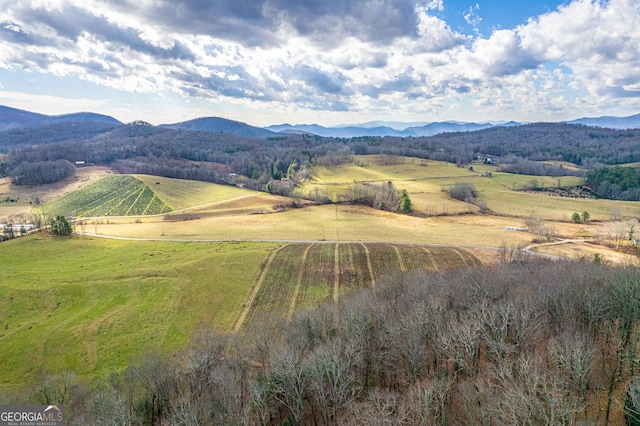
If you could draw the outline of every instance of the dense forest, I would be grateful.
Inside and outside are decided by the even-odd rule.
[[[286,177],[292,179],[299,170],[306,174],[311,164],[337,164],[351,160],[353,155],[382,154],[393,156],[408,156],[455,163],[463,167],[476,158],[491,158],[509,172],[560,176],[580,173],[557,166],[542,166],[535,161],[548,160],[560,160],[572,162],[588,168],[640,161],[640,130],[622,130],[600,129],[577,125],[540,123],[515,127],[498,127],[476,131],[415,138],[377,137],[364,137],[347,139],[327,138],[303,134],[261,139],[236,136],[222,133],[179,131],[137,123],[117,127],[102,124],[90,126],[86,124],[69,125],[68,133],[47,128],[0,132],[0,150],[9,151],[5,174],[27,162],[66,160],[71,162],[84,161],[89,164],[107,164],[119,171],[127,173],[144,173],[172,177],[241,185],[262,190],[268,182]]]
[[[20,185],[44,184],[56,182],[76,174],[76,166],[67,160],[56,160],[53,161],[22,162],[12,170],[10,175],[13,183]]]
[[[586,176],[586,184],[592,188],[596,193],[605,198],[624,200],[640,201],[640,168],[615,166],[613,167],[599,168],[588,172]]]
[[[430,275],[422,273],[389,276],[374,287],[342,298],[338,305],[329,304],[301,314],[277,328],[260,328],[232,337],[206,328],[195,334],[188,348],[172,355],[148,354],[121,371],[114,372],[94,391],[71,373],[50,377],[29,395],[0,396],[4,404],[15,400],[63,404],[72,424],[92,425],[145,424],[208,424],[379,425],[418,424],[449,425],[530,425],[621,424],[626,410],[628,419],[637,414],[640,389],[631,381],[631,391],[625,399],[631,378],[638,374],[640,299],[640,273],[637,268],[616,268],[590,261],[554,262],[521,258],[516,251],[503,250],[501,265]]]

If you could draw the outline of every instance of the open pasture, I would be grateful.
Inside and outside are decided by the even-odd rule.
[[[165,201],[174,210],[181,210],[216,203],[257,193],[256,191],[252,191],[232,186],[214,184],[206,182],[168,178],[146,175],[132,175],[142,181],[154,191],[158,197]]]
[[[555,197],[551,202],[539,197],[550,195],[522,191],[533,184],[540,188],[548,188],[580,185],[582,178],[570,176],[560,177],[536,176],[496,172],[496,166],[484,164],[471,164],[472,169],[458,167],[453,164],[406,157],[364,156],[355,156],[353,163],[330,167],[321,166],[313,168],[314,178],[300,187],[299,192],[303,194],[313,194],[316,190],[325,192],[334,200],[338,200],[341,194],[345,193],[348,187],[357,183],[377,184],[387,182],[393,182],[396,188],[407,190],[411,198],[414,212],[420,215],[435,216],[477,212],[479,208],[464,202],[452,199],[444,190],[458,182],[470,183],[477,188],[480,197],[493,212],[503,215],[526,217],[535,214],[547,220],[568,220],[573,212],[593,208],[596,219],[609,219],[610,200],[598,200],[587,205],[581,202],[586,200]],[[622,207],[627,216],[639,213],[632,204]]]
[[[248,191],[243,195],[237,197],[181,210],[164,216],[166,220],[174,220],[181,217],[189,218],[237,215],[265,214],[291,207],[292,202],[291,198],[269,194],[262,192]],[[306,203],[303,199],[300,203]]]
[[[606,221],[616,216],[625,217],[638,217],[640,213],[640,204],[636,202],[599,199],[591,199],[560,197],[544,192],[531,191],[527,192],[519,191],[487,189],[483,186],[478,186],[479,197],[485,200],[488,206],[493,212],[523,217],[536,216],[546,220],[565,222],[571,221],[571,215],[575,212],[582,214],[585,210],[589,213],[591,220]]]
[[[363,243],[296,243],[289,244],[276,252],[272,260],[266,264],[263,274],[264,278],[259,287],[254,289],[256,295],[245,308],[247,314],[240,316],[245,319],[237,328],[249,329],[290,320],[296,311],[307,309],[324,302],[336,302],[340,295],[356,289],[372,286],[382,277],[408,271],[422,271],[430,273],[442,271],[449,271],[466,266],[479,266],[482,262],[468,250],[448,247],[425,247],[401,244]]]
[[[450,177],[462,177],[477,176],[474,172],[450,163],[427,160],[409,157],[371,155],[369,156],[354,156],[354,162],[331,167],[317,166],[313,168],[313,182],[324,184],[349,184],[355,182],[376,182],[399,181],[422,179]]]
[[[0,389],[17,389],[41,382],[46,375],[69,370],[88,378],[105,377],[111,372],[124,367],[131,359],[150,351],[169,352],[184,346],[197,328],[205,324],[229,331],[247,299],[251,286],[259,276],[262,263],[277,244],[243,243],[239,244],[120,241],[84,237],[60,238],[34,235],[0,243],[0,258],[5,259],[0,294],[0,372]]]

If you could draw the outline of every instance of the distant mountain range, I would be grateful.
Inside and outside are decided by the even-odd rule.
[[[401,126],[404,124],[399,122],[393,122],[388,125],[368,126],[368,123],[360,125],[328,127],[324,127],[316,124],[308,125],[294,125],[286,124],[270,126],[266,128],[275,132],[284,133],[306,133],[329,137],[341,137],[345,138],[365,136],[377,136],[416,137],[431,136],[443,133],[462,132],[480,130],[497,126],[507,126],[520,125],[521,123],[512,122],[504,123],[463,123],[450,121],[450,122],[414,123],[404,123],[410,126]],[[384,122],[372,122],[374,123],[385,124]]]
[[[216,117],[205,117],[173,124],[162,124],[156,127],[182,131],[218,132],[253,138],[266,138],[286,134],[311,134],[326,137],[337,137],[346,138],[368,136],[423,137],[446,133],[475,131],[493,127],[519,126],[525,123],[509,122],[468,123],[455,121],[439,122],[415,122],[411,123],[376,121],[354,125],[345,125],[326,127],[316,124],[286,124],[274,125],[263,128],[232,120]],[[123,123],[110,116],[87,112],[51,116],[17,109],[0,105],[0,131],[27,128],[31,129],[43,126],[60,125],[67,123],[83,124],[96,123],[113,126],[123,126]],[[602,127],[618,129],[640,128],[640,114],[627,117],[608,117],[582,118],[565,122],[569,124],[580,124],[595,127]]]
[[[67,123],[91,122],[115,125],[123,125],[121,122],[112,117],[100,114],[85,112],[53,116],[35,113],[0,105],[0,130],[8,130],[22,128],[32,128],[54,124]]]
[[[592,118],[583,118],[566,122],[569,124],[579,124],[595,127],[619,129],[636,129],[640,128],[640,114],[627,117],[617,117],[607,116]]]

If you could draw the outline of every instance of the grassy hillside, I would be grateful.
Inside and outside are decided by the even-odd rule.
[[[442,271],[480,262],[466,250],[380,244],[289,244],[275,251],[279,244],[259,243],[194,243],[123,241],[82,237],[63,238],[29,236],[0,244],[0,257],[11,260],[3,269],[4,278],[0,290],[0,360],[0,389],[18,389],[39,383],[45,375],[69,370],[89,379],[102,377],[126,365],[133,358],[149,351],[171,351],[184,346],[199,325],[212,325],[222,330],[289,317],[297,310],[311,307],[355,289],[372,285],[382,276],[404,270]]]
[[[313,179],[303,184],[298,191],[304,194],[311,194],[317,190],[327,192],[334,201],[354,183],[370,183],[393,182],[396,188],[408,190],[415,214],[431,216],[457,214],[473,212],[479,210],[465,202],[452,199],[444,190],[457,182],[472,183],[478,190],[479,198],[485,201],[487,206],[492,212],[502,215],[526,217],[535,215],[547,220],[568,221],[572,213],[588,211],[594,220],[608,220],[611,216],[611,211],[616,211],[627,217],[640,215],[640,208],[637,203],[605,200],[554,197],[546,193],[523,191],[533,183],[539,188],[548,188],[581,185],[582,179],[574,176],[554,177],[525,175],[497,172],[496,166],[481,164],[472,164],[473,170],[458,167],[454,164],[407,157],[371,156],[356,156],[353,163],[330,167],[314,167],[313,172]],[[570,163],[564,163],[562,167],[570,167]]]
[[[150,215],[165,213],[172,210],[144,181],[132,176],[108,176],[70,193],[42,207],[43,211],[48,215],[62,214],[80,217],[107,216]]]
[[[166,351],[183,347],[199,324],[213,325],[223,330],[230,329],[260,272],[260,266],[275,245],[271,244],[220,244],[198,243],[132,242],[77,237],[63,238],[28,236],[0,244],[0,258],[5,259],[0,295],[0,372],[0,388],[11,389],[39,383],[45,375],[70,369],[87,378],[102,376],[126,365],[131,358],[149,351]]]
[[[256,194],[256,192],[230,186],[219,185],[206,182],[168,178],[146,175],[133,175],[152,189],[157,196],[163,200],[175,210],[179,210],[212,203],[215,203],[252,194]]]

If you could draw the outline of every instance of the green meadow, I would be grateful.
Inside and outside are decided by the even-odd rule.
[[[0,244],[0,258],[5,259],[0,298],[0,388],[17,390],[41,382],[43,377],[49,374],[71,371],[88,378],[103,377],[127,364],[131,359],[149,351],[172,351],[185,345],[194,331],[201,325],[212,325],[222,330],[230,330],[260,272],[261,264],[276,245],[253,243],[232,244],[212,243],[136,242],[80,237],[58,238],[41,235],[20,238]]]

